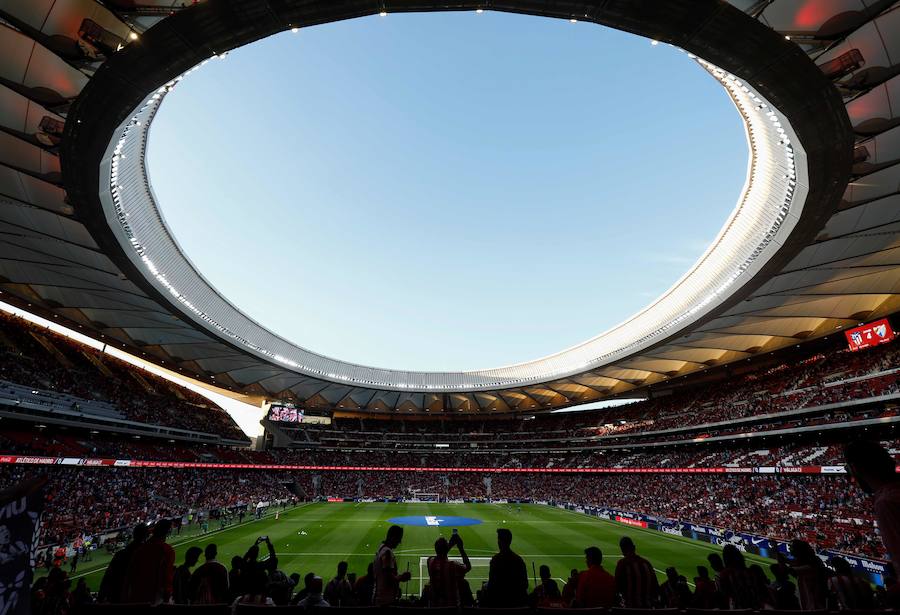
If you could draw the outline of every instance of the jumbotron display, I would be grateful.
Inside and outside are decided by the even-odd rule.
[[[893,341],[895,334],[888,319],[882,319],[877,321],[844,331],[851,351],[857,351]]]

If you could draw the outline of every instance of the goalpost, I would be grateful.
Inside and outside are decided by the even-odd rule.
[[[491,557],[468,557],[473,568],[465,577],[470,585],[473,595],[482,587],[483,582],[488,581],[489,568]],[[420,556],[419,561],[418,588],[418,595],[422,596],[425,586],[429,580],[429,576],[427,566],[428,559],[433,556]],[[457,556],[453,556],[448,559],[462,564],[462,559]]]

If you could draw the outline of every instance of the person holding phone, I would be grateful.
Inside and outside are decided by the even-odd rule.
[[[428,568],[430,583],[430,606],[435,607],[460,606],[460,588],[465,576],[472,568],[471,564],[457,530],[454,528],[449,542],[445,537],[440,537],[435,543],[435,556],[428,559]],[[463,564],[449,559],[448,553],[455,545],[458,549]]]

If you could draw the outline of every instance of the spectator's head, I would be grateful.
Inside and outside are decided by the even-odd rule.
[[[512,534],[510,530],[506,528],[498,528],[497,531],[497,536],[498,546],[501,551],[509,550],[512,542]]]
[[[546,580],[550,579],[551,572],[549,566],[545,565],[541,565],[539,568],[539,574],[542,581],[546,581]]]
[[[153,537],[159,540],[165,540],[169,533],[172,525],[171,520],[167,519],[160,519],[154,526],[152,534]]]
[[[340,561],[337,567],[337,576],[340,580],[346,576],[348,568],[348,563],[345,561]]]
[[[396,548],[401,543],[403,535],[403,527],[396,525],[389,526],[384,544],[391,548]]]
[[[799,562],[808,565],[819,565],[821,562],[812,547],[805,541],[798,539],[793,539],[790,544],[790,551],[792,556]]]
[[[623,555],[627,556],[632,555],[636,552],[636,548],[634,543],[631,538],[627,536],[623,536],[619,542],[620,549]]]
[[[705,579],[709,579],[709,572],[706,566],[699,565],[698,564],[697,569],[698,578]]]
[[[143,523],[138,523],[134,528],[132,534],[132,542],[137,544],[142,543],[148,538],[149,534],[149,527]]]
[[[570,572],[570,580],[577,580],[580,574],[578,570],[573,568]]]
[[[299,583],[301,578],[299,574],[299,573],[294,572],[289,576],[290,582],[292,587],[296,587]]]
[[[200,547],[192,546],[186,551],[185,556],[185,564],[189,567],[196,565],[199,560],[199,558],[203,551]]]
[[[723,547],[722,556],[722,560],[726,568],[739,569],[744,569],[746,566],[743,555],[735,545],[729,544]]]
[[[665,572],[668,580],[674,584],[678,579],[678,575],[676,567],[668,567]]]
[[[721,572],[725,567],[722,559],[720,555],[716,553],[711,553],[706,557],[709,563],[711,568],[716,572]]]
[[[243,561],[241,557],[237,556],[233,556],[231,560],[231,569],[235,571],[240,571]]]
[[[782,583],[789,581],[789,571],[788,567],[779,563],[770,565],[770,569],[774,577],[777,582]]]
[[[308,591],[310,591],[312,586],[313,581],[316,575],[312,572],[308,572],[304,577],[304,588]]]
[[[850,473],[862,489],[868,493],[873,493],[886,484],[897,481],[896,464],[892,456],[878,442],[862,441],[855,441],[846,445],[844,449],[844,456]]]
[[[323,589],[323,581],[321,577],[313,575],[312,579],[310,580],[309,589],[310,594],[318,595],[322,593]]]
[[[598,566],[602,565],[602,561],[603,557],[602,552],[599,548],[595,546],[591,546],[584,550],[586,562],[588,566]]]
[[[211,543],[205,547],[204,551],[205,561],[214,561],[217,556],[217,544]]]
[[[756,564],[752,564],[749,568],[750,573],[757,587],[761,592],[764,587],[768,585],[768,580],[766,576],[764,571],[760,565]]]
[[[839,557],[833,557],[828,561],[836,574],[842,576],[848,576],[852,575],[852,568],[846,559]]]
[[[443,537],[439,537],[436,541],[434,545],[435,552],[438,557],[443,557],[447,555],[450,549],[448,540]]]

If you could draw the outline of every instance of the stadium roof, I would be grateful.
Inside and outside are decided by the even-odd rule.
[[[182,10],[159,0],[59,0],[15,4],[0,11],[0,47],[12,50],[0,60],[0,282],[5,296],[61,317],[102,338],[232,389],[274,397],[291,396],[311,406],[379,411],[494,412],[559,407],[596,400],[816,338],[898,310],[897,217],[900,182],[900,14],[893,2],[856,0],[747,2],[681,1],[644,6],[626,0],[595,2],[515,1],[245,1],[201,3]],[[253,323],[210,286],[183,254],[161,218],[143,165],[146,135],[158,105],[179,80],[211,58],[275,32],[380,12],[478,9],[503,10],[595,22],[671,44],[693,55],[728,91],[747,128],[751,159],[745,191],[723,231],[697,264],[662,297],[622,325],[576,347],[537,361],[478,372],[441,373],[403,372],[354,365],[312,353]]]

